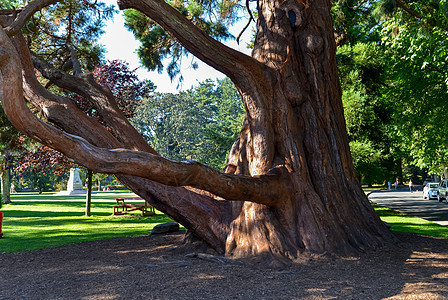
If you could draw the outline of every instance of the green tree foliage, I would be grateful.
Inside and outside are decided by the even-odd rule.
[[[50,172],[41,173],[39,172],[27,172],[22,174],[20,178],[17,178],[16,183],[16,187],[19,189],[23,189],[27,190],[28,189],[37,191],[40,193],[44,192],[53,191],[55,185],[59,180],[59,178]]]
[[[386,0],[368,2],[343,0],[334,2],[333,15],[340,46],[338,50],[338,61],[343,91],[343,99],[350,141],[368,143],[383,154],[382,166],[390,173],[400,177],[402,163],[413,164],[433,172],[443,170],[447,160],[446,144],[441,137],[447,135],[446,129],[447,97],[447,76],[448,72],[447,59],[447,26],[448,6],[446,1],[414,1],[410,2]]]
[[[16,149],[23,144],[23,137],[20,133],[9,121],[6,116],[2,107],[0,105],[0,155],[4,158],[10,153]]]
[[[351,140],[361,140],[365,139],[379,141],[383,139],[383,131],[381,126],[389,121],[387,112],[388,108],[381,100],[379,90],[379,85],[383,82],[382,73],[384,68],[384,64],[381,47],[374,43],[362,43],[360,42],[352,46],[347,44],[338,48],[338,59],[341,83],[343,91],[343,100],[348,133]]]
[[[13,9],[14,7],[18,7],[18,5],[17,1],[7,0],[0,0],[0,9]]]
[[[377,33],[374,29],[379,22],[371,15],[372,3],[373,2],[356,0],[338,0],[333,1],[332,10],[332,15],[335,27],[336,39],[337,43],[340,45],[346,44],[353,45],[360,42],[362,43],[366,43],[374,41],[378,41],[379,37]]]
[[[402,23],[399,18],[385,21],[383,31],[384,36],[383,42],[386,46],[386,53],[393,62],[388,71],[390,78],[390,86],[384,96],[389,99],[396,99],[397,104],[401,106],[402,110],[397,110],[395,117],[399,135],[403,142],[404,147],[409,150],[411,156],[416,164],[433,172],[442,173],[448,160],[447,143],[444,137],[448,135],[448,122],[446,117],[448,110],[448,32],[443,28],[436,26],[427,27],[428,25],[414,22]],[[443,18],[439,21],[443,24]]]
[[[24,28],[24,33],[27,37],[30,44],[30,49],[43,57],[57,67],[66,70],[73,70],[73,58],[75,57],[80,63],[80,67],[84,70],[92,71],[94,67],[99,65],[104,52],[103,46],[98,43],[99,38],[103,31],[104,20],[111,18],[116,10],[112,6],[108,6],[101,2],[89,0],[79,1],[68,0],[60,2],[44,9],[32,17]]]
[[[380,35],[374,30],[378,24],[377,20],[371,15],[371,4],[361,1],[343,0],[334,2],[332,10],[333,17],[337,34],[336,40],[338,44],[337,55],[340,79],[343,93],[342,97],[347,128],[352,152],[352,156],[355,163],[355,169],[361,182],[369,184],[382,182],[395,167],[390,145],[394,143],[388,133],[391,131],[390,116],[390,107],[387,102],[383,101],[381,90],[386,83],[384,72],[388,59],[383,55],[384,50],[380,44]],[[377,154],[379,155],[365,155],[366,151]],[[371,176],[376,172],[381,172],[375,176]]]
[[[366,142],[352,141],[350,144],[350,148],[353,158],[354,167],[358,177],[359,181],[365,183],[369,184],[381,182],[385,180],[391,180],[390,178],[384,177],[386,172],[382,166],[382,159],[383,159],[381,151],[375,148],[370,141]]]
[[[45,146],[42,146],[37,143],[33,142],[28,145],[20,147],[19,148],[15,157],[14,167],[12,168],[13,181],[17,189],[29,189],[36,190],[40,192],[50,191],[54,190],[56,185],[66,178],[65,171],[69,169],[72,165],[61,153]]]
[[[95,174],[92,174],[93,179],[96,180],[97,184],[97,188],[99,192],[100,191],[102,190],[101,181],[105,179],[105,178],[109,176],[108,174],[97,173],[93,173]]]
[[[240,96],[229,79],[223,79],[216,82],[207,79],[196,87],[178,94],[156,94],[152,97],[145,99],[136,110],[136,114],[132,121],[135,126],[162,156],[175,160],[196,160],[217,168],[224,168],[226,156],[240,129],[244,113]]]
[[[342,88],[343,92],[342,96],[347,129],[350,141],[358,148],[351,148],[354,161],[363,161],[362,167],[354,169],[358,172],[363,171],[357,175],[363,184],[383,183],[388,176],[396,177],[398,175],[399,159],[400,154],[396,146],[396,137],[391,118],[394,107],[391,103],[382,97],[382,91],[388,79],[384,77],[387,61],[383,55],[384,51],[382,46],[372,42],[359,42],[353,45],[346,44],[338,48],[337,54]],[[354,151],[360,149],[360,145],[366,145],[370,152],[381,153],[381,155],[369,156],[364,155],[365,151]],[[371,163],[366,162],[370,157]],[[374,172],[378,174],[373,176]]]
[[[1,192],[2,196],[0,200],[0,208],[3,203],[10,203],[10,170],[12,166],[14,155],[18,148],[23,144],[26,139],[21,134],[8,120],[1,105],[0,106],[0,166],[1,188]]]
[[[152,71],[155,70],[162,73],[164,66],[164,59],[170,60],[166,68],[167,72],[171,79],[178,75],[181,82],[182,80],[182,75],[180,75],[180,66],[182,59],[188,56],[188,52],[174,39],[157,24],[136,10],[129,9],[124,12],[126,22],[125,26],[132,31],[135,36],[142,44],[136,52],[140,58],[142,65]],[[237,1],[227,0],[220,0],[216,1],[208,0],[189,0],[185,1],[167,1],[182,14],[206,33],[219,40],[226,40],[233,37],[228,31],[228,26],[233,24],[239,18],[237,13],[240,8]],[[197,68],[197,63],[192,63],[193,68]]]

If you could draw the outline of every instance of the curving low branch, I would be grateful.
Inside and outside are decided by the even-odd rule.
[[[61,152],[78,163],[96,172],[131,175],[149,179],[169,186],[191,186],[210,192],[227,200],[249,201],[269,205],[274,205],[285,190],[285,174],[282,168],[278,168],[271,174],[255,177],[231,175],[222,173],[202,164],[194,162],[175,162],[149,153],[124,149],[107,149],[94,146],[84,139],[64,132],[38,119],[28,108],[23,100],[23,92],[20,60],[13,45],[3,30],[0,29],[0,72],[2,79],[1,93],[5,112],[10,120],[17,128],[36,140]]]
[[[157,154],[155,150],[150,147],[141,136],[129,122],[117,105],[115,98],[109,89],[103,87],[95,82],[91,74],[81,74],[78,76],[73,76],[59,69],[55,68],[45,61],[36,55],[30,53],[25,40],[21,34],[13,38],[15,46],[20,55],[24,72],[25,80],[26,85],[35,90],[41,90],[41,94],[45,93],[47,98],[51,97],[47,91],[42,91],[40,84],[35,78],[34,73],[34,67],[40,71],[42,75],[53,83],[62,88],[76,93],[89,100],[95,107],[98,112],[112,130],[114,132],[122,134],[116,136],[126,147],[135,150],[144,151]],[[69,100],[67,102],[73,102]]]
[[[120,181],[156,208],[183,225],[196,235],[205,241],[220,253],[224,253],[224,245],[228,221],[230,216],[229,212],[230,202],[219,202],[215,200],[216,196],[206,192],[188,187],[171,187],[143,178],[130,175],[124,175],[116,174]],[[40,109],[48,121],[57,125],[65,131],[74,135],[83,137],[92,144],[102,148],[128,148],[139,147],[139,150],[144,151],[134,140],[119,141],[94,118],[88,116],[79,109],[71,99],[54,95],[44,88],[36,79],[28,48],[17,45],[21,38],[19,34],[12,38],[22,63],[25,97],[29,100],[31,104]],[[200,220],[196,219],[198,215],[204,216]]]
[[[119,108],[111,91],[95,82],[91,74],[82,74],[76,77],[54,67],[36,55],[32,54],[31,56],[34,66],[42,75],[53,83],[62,88],[78,94],[90,101],[95,107],[97,111],[112,130],[113,132],[118,133],[116,137],[133,150],[145,151],[154,154],[158,154],[153,148],[149,146],[140,134],[135,129]],[[22,54],[28,52],[24,40],[20,44]],[[28,74],[32,76],[31,70],[28,70]]]
[[[23,38],[20,34],[13,37],[12,40],[18,55],[21,59],[19,66],[23,68],[23,82],[24,96],[37,108],[42,112],[46,119],[69,133],[85,137],[89,142],[101,145],[103,147],[112,148],[123,147],[104,127],[100,125],[96,119],[88,116],[80,110],[72,100],[65,97],[58,96],[51,93],[41,85],[35,76],[33,64],[31,60],[27,46]],[[93,130],[98,131],[97,135],[93,136],[89,134]]]
[[[49,5],[54,4],[61,1],[62,0],[37,0],[30,3],[21,11],[19,15],[9,26],[5,28],[6,33],[7,31],[8,36],[13,36],[19,32],[23,26],[32,15],[36,12]]]

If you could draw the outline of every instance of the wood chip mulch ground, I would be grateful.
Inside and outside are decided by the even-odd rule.
[[[0,254],[0,299],[217,299],[448,299],[448,240],[418,236],[410,234],[396,233],[400,243],[362,254],[358,257],[342,258],[318,257],[302,260],[285,267],[275,269],[246,263],[231,262],[208,256],[185,255],[188,251],[182,247],[183,234],[133,237],[83,243],[56,248],[9,254]]]

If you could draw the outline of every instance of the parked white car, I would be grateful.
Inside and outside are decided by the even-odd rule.
[[[437,199],[438,197],[438,192],[439,184],[434,182],[430,182],[425,185],[423,191],[423,199]]]

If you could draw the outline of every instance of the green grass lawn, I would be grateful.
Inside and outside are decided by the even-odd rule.
[[[39,194],[31,193],[20,193],[12,195],[13,204],[4,205],[1,210],[5,215],[3,222],[3,228],[4,238],[0,239],[0,252],[14,252],[54,247],[86,241],[108,239],[116,237],[135,236],[149,234],[154,225],[172,221],[158,210],[155,215],[144,217],[137,211],[126,215],[112,216],[113,209],[111,205],[115,204],[114,198],[123,197],[136,197],[136,195],[128,191],[112,191],[110,192],[98,192],[92,195],[91,217],[84,217],[85,203],[85,196],[54,196],[50,193]],[[392,231],[409,232],[429,236],[448,238],[448,228],[419,218],[405,215],[387,208],[376,206],[375,209],[382,220],[392,225]]]
[[[374,206],[375,210],[382,220],[392,225],[391,230],[393,231],[415,233],[421,235],[444,238],[448,238],[448,227],[443,226],[420,218],[411,216],[392,210],[388,208],[378,206]]]
[[[4,214],[3,229],[4,236],[0,241],[0,252],[12,252],[47,248],[87,241],[106,239],[117,237],[147,235],[155,225],[172,221],[158,210],[155,215],[142,217],[140,211],[132,212],[128,215],[112,216],[113,209],[110,205],[116,204],[114,198],[121,197],[137,197],[128,191],[112,191],[110,192],[98,192],[92,195],[91,217],[85,217],[85,196],[54,196],[50,193],[37,194],[23,193],[12,194],[12,204],[4,205],[1,210]],[[132,203],[139,203],[133,200]]]

